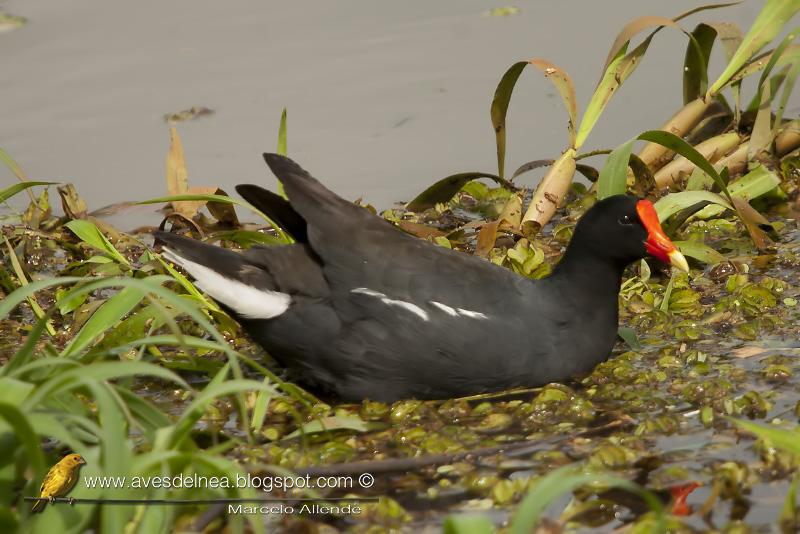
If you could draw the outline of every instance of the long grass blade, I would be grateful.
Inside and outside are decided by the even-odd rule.
[[[706,100],[708,100],[730,82],[735,73],[760,50],[776,37],[786,24],[800,8],[800,0],[767,0],[753,24],[743,39],[741,44],[723,72],[707,91]]]
[[[276,150],[276,153],[283,156],[287,156],[287,112],[286,108],[283,108],[281,115],[278,134],[278,138]],[[285,198],[287,198],[282,182],[278,181],[278,194]]]

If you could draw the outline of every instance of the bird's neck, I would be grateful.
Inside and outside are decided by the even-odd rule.
[[[570,247],[555,268],[551,277],[551,282],[564,289],[573,288],[569,290],[585,297],[591,295],[597,304],[607,303],[616,307],[623,272],[626,265],[614,262],[608,258],[572,247]]]

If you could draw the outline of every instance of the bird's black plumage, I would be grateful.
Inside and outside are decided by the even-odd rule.
[[[253,247],[242,254],[161,232],[156,235],[169,249],[168,257],[184,266],[210,295],[225,304],[255,340],[294,371],[305,385],[348,399],[446,398],[520,386],[536,386],[586,373],[609,355],[617,333],[617,297],[624,266],[644,256],[648,232],[637,216],[637,199],[621,195],[600,201],[578,222],[571,245],[549,278],[531,281],[479,258],[436,246],[403,233],[383,219],[335,195],[289,158],[265,153],[266,163],[283,183],[289,202],[256,186],[240,186],[236,191],[284,225],[299,243],[278,247]],[[244,305],[254,294],[247,288],[263,290],[264,299]]]

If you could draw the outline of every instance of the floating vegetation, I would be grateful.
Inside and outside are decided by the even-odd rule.
[[[485,16],[501,17],[505,17],[517,15],[521,12],[520,8],[513,6],[507,6],[503,7],[494,8],[485,12]]]
[[[627,25],[612,45],[600,82],[580,122],[570,76],[543,58],[513,64],[498,85],[490,111],[498,150],[498,173],[463,172],[439,180],[406,206],[381,213],[384,218],[414,236],[490,261],[530,278],[545,277],[559,260],[577,220],[599,198],[625,191],[652,198],[664,228],[691,261],[690,273],[668,273],[644,260],[627,271],[619,297],[621,339],[610,359],[571,383],[435,401],[337,403],[336,399],[319,399],[297,386],[279,365],[243,335],[237,323],[158,253],[147,228],[124,233],[91,211],[73,185],[32,182],[5,151],[0,157],[20,181],[0,191],[0,202],[28,194],[27,208],[3,219],[0,275],[0,437],[5,445],[0,481],[2,531],[30,524],[37,530],[166,531],[344,530],[362,532],[423,529],[460,533],[584,530],[744,532],[798,528],[797,493],[800,396],[798,353],[800,241],[798,222],[800,127],[783,114],[800,67],[793,33],[765,52],[800,5],[799,1],[768,1],[747,34],[732,25],[705,23],[695,26],[685,52],[684,106],[661,129],[641,133],[611,151],[579,152],[614,92],[631,75],[660,30],[677,28],[684,16],[640,19]],[[24,497],[34,495],[48,467],[72,450],[85,457],[82,476],[212,476],[231,480],[279,475],[353,477],[360,485],[319,488],[204,487],[200,488],[92,488],[80,482],[70,496],[80,499],[290,499],[377,498],[359,503],[358,510],[273,515],[228,513],[217,505],[149,506],[50,505],[33,519]],[[178,130],[170,129],[165,195],[139,202],[165,206],[161,225],[233,248],[290,243],[292,235],[258,210],[217,188],[191,186]],[[515,82],[529,64],[555,84],[568,110],[568,146],[560,157],[526,162],[508,177],[505,167],[506,114]],[[724,46],[729,63],[717,81],[707,79],[708,58],[716,39]],[[550,167],[534,192],[512,183],[524,172]],[[757,75],[755,95],[742,95],[740,80]],[[278,152],[286,153],[286,110],[279,128]],[[589,179],[589,186],[571,181],[576,170]],[[586,163],[606,154],[602,167]]]
[[[178,112],[165,114],[163,118],[166,123],[172,125],[177,123],[186,121],[213,114],[215,111],[209,108],[200,106],[201,107],[194,107]]]
[[[7,32],[17,29],[28,23],[27,19],[4,12],[0,10],[0,33]]]

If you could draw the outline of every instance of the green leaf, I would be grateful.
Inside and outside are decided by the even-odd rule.
[[[457,515],[451,515],[446,518],[443,524],[443,530],[444,534],[491,534],[497,531],[492,522],[487,515],[469,514],[459,514]]]
[[[162,443],[168,448],[177,448],[186,440],[197,422],[203,415],[209,403],[218,398],[241,392],[252,391],[264,391],[272,394],[276,393],[274,388],[253,380],[236,379],[230,380],[213,381],[201,391],[184,411],[178,420],[173,426],[166,429],[167,433],[162,439]],[[223,369],[218,376],[225,376]]]
[[[729,418],[731,422],[754,434],[761,439],[768,440],[773,446],[796,455],[800,455],[800,432],[797,428],[790,430],[778,428],[771,426],[765,426],[741,419]]]
[[[671,193],[666,195],[657,201],[654,206],[662,223],[668,219],[669,217],[682,210],[696,205],[702,203],[707,203],[716,204],[726,209],[734,210],[733,206],[718,194],[707,191],[681,191],[683,192]]]
[[[13,158],[4,150],[0,148],[0,161],[3,161],[6,165],[15,175],[21,182],[28,182],[27,178],[19,166]]]
[[[576,142],[577,105],[575,92],[573,83],[570,77],[566,72],[555,65],[543,59],[537,58],[529,61],[529,63],[541,71],[554,85],[559,92],[568,114],[569,147],[574,147]]]
[[[800,57],[793,62],[786,75],[780,100],[775,113],[775,118],[773,128],[773,138],[777,135],[781,127],[783,117],[789,98],[793,91],[797,78],[800,73]]]
[[[210,237],[214,240],[223,240],[232,241],[245,248],[249,248],[255,245],[276,245],[283,244],[283,241],[277,237],[263,232],[248,230],[232,230],[215,233]]]
[[[510,534],[527,534],[534,532],[541,516],[549,504],[562,495],[589,484],[620,488],[634,493],[641,496],[647,504],[656,514],[660,532],[664,531],[664,515],[663,506],[660,501],[655,495],[636,484],[624,479],[603,473],[582,473],[571,464],[552,471],[543,477],[535,481],[527,494],[520,503],[514,516],[509,530]]]
[[[490,116],[496,138],[496,142],[498,173],[500,177],[504,177],[505,161],[506,139],[506,116],[512,93],[518,79],[524,69],[529,63],[525,61],[519,61],[508,68],[497,85],[490,109]]]
[[[3,238],[7,248],[11,265],[18,280],[21,286],[25,287],[29,285],[28,279],[14,250],[7,238],[4,236]],[[52,322],[49,318],[51,314],[45,314],[34,295],[27,296],[27,300],[37,319],[41,319],[45,318],[45,326],[50,336],[54,337],[56,333]]]
[[[798,525],[797,494],[798,484],[800,481],[800,474],[795,472],[785,498],[783,508],[780,517],[781,530],[784,532],[796,531],[800,525]]]
[[[626,58],[627,44],[621,47],[606,68],[600,81],[592,96],[590,101],[581,118],[575,144],[576,149],[580,148],[583,144],[616,90],[618,89],[622,80],[617,81],[616,76]]]
[[[597,199],[601,200],[607,197],[619,194],[625,194],[627,187],[627,171],[632,150],[635,139],[631,139],[613,150],[608,156],[597,181]]]
[[[308,422],[298,429],[283,438],[290,439],[306,434],[310,434],[338,430],[350,430],[358,432],[364,432],[375,429],[375,426],[363,420],[357,416],[333,416],[318,418]]]
[[[637,335],[633,329],[628,327],[618,327],[618,336],[628,345],[631,350],[636,351],[641,350],[642,346],[638,339]]]
[[[619,88],[636,69],[647,50],[654,36],[665,27],[671,27],[686,33],[676,22],[697,10],[691,10],[672,19],[657,16],[641,17],[629,22],[617,36],[609,52],[601,78],[581,119],[574,148],[579,149],[583,144],[610,100]],[[630,52],[627,51],[632,38],[643,30],[656,27],[643,41]],[[729,4],[718,5],[701,6],[698,10],[711,9],[722,7]]]
[[[725,261],[725,257],[714,249],[703,243],[692,241],[674,241],[675,245],[684,256],[688,256],[707,264],[714,264]]]
[[[730,61],[742,40],[742,33],[737,25],[730,23],[716,23],[711,22],[698,24],[692,34],[685,54],[683,84],[685,104],[705,95],[708,85],[708,78],[707,74],[710,55],[716,38],[719,37],[725,50],[728,61]]]
[[[800,8],[800,0],[767,0],[753,24],[745,36],[741,44],[723,72],[707,91],[706,100],[720,91],[731,79],[738,70],[760,50],[775,38],[787,23]]]
[[[190,389],[190,387],[184,380],[174,373],[157,365],[145,362],[125,361],[113,361],[111,362],[94,362],[90,365],[83,365],[60,372],[39,386],[24,403],[24,407],[34,407],[44,400],[60,393],[71,390],[94,381],[99,382],[139,375],[157,377],[176,384],[183,388]]]
[[[283,108],[280,121],[278,136],[278,140],[276,149],[276,153],[283,156],[287,156],[287,112],[286,108]],[[278,181],[278,191],[279,195],[286,199],[287,198],[282,182]]]
[[[14,438],[19,441],[23,448],[28,459],[29,464],[33,469],[38,481],[45,474],[46,466],[45,460],[40,441],[23,410],[16,406],[5,402],[0,402],[0,418],[4,419],[14,431]],[[6,450],[4,454],[9,455],[14,452]]]
[[[749,201],[764,195],[775,189],[780,183],[780,179],[776,174],[760,164],[745,175],[728,185],[728,190],[733,198],[740,198]],[[725,209],[719,205],[711,205],[705,207],[694,216],[703,219],[713,217],[719,215]]]
[[[22,191],[35,186],[50,185],[54,185],[58,182],[30,181],[17,183],[0,191],[0,202],[4,202],[18,193]]]
[[[251,428],[255,431],[260,430],[262,426],[267,413],[269,402],[273,396],[273,393],[264,390],[259,392],[254,403],[253,412],[251,420]],[[269,378],[265,378],[263,382],[265,386],[269,386]]]
[[[36,323],[27,336],[23,345],[0,369],[0,376],[6,375],[31,361],[33,358],[36,350],[36,346],[40,339],[45,329],[49,324],[51,328],[50,321],[54,308],[51,308],[45,315],[38,319]]]
[[[126,265],[130,265],[126,258],[118,251],[102,233],[95,224],[87,220],[80,219],[76,219],[65,224],[77,237],[90,246],[107,254],[119,263]]]
[[[711,177],[730,202],[732,201],[725,182],[709,161],[693,147],[681,138],[670,132],[659,130],[650,130],[639,135],[638,139],[657,143],[670,149],[690,161],[696,166],[700,168]]]
[[[449,176],[438,181],[430,186],[407,204],[406,209],[410,211],[419,212],[433,207],[438,203],[447,202],[469,182],[476,179],[483,178],[489,178],[497,181],[499,177],[495,175],[479,172],[466,172]]]
[[[101,338],[104,333],[119,322],[122,318],[134,309],[144,297],[144,293],[138,289],[129,287],[123,289],[118,293],[107,300],[94,312],[81,329],[72,339],[62,353],[62,356],[72,356],[79,352]]]

